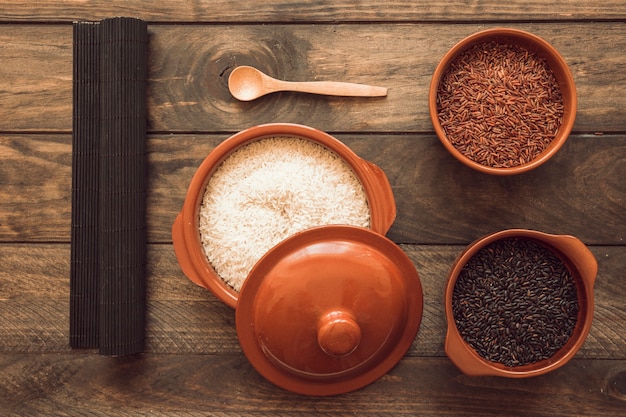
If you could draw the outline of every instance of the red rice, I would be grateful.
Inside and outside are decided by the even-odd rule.
[[[557,82],[546,61],[523,47],[492,42],[477,45],[461,54],[451,64],[438,86],[438,119],[449,141],[463,154],[475,162],[492,167],[511,167],[525,164],[531,161],[547,148],[555,137],[563,120],[563,99]]]

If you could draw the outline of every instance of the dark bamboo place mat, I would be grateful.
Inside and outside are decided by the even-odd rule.
[[[74,82],[73,143],[71,272],[70,283],[70,345],[75,348],[98,347],[102,355],[125,355],[142,351],[145,337],[146,191],[146,164],[145,157],[146,121],[147,24],[139,19],[116,17],[96,23],[74,23]]]

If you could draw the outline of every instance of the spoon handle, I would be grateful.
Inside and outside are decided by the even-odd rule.
[[[387,88],[383,87],[352,83],[325,81],[312,81],[302,82],[282,81],[273,86],[282,91],[292,91],[335,96],[350,96],[373,97],[387,96]]]

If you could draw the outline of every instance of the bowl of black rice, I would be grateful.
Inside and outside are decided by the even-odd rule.
[[[555,235],[527,229],[507,229],[483,237],[470,244],[457,258],[451,267],[445,292],[445,309],[447,324],[445,350],[448,357],[464,374],[476,376],[484,375],[520,378],[541,375],[565,365],[581,348],[591,328],[594,306],[593,286],[597,273],[597,261],[586,245],[577,238],[569,235]]]

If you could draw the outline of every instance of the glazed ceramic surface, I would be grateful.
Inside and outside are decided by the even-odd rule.
[[[415,338],[422,317],[423,297],[419,276],[413,264],[400,248],[388,239],[368,229],[349,226],[326,226],[307,230],[291,237],[277,245],[256,264],[243,286],[236,312],[237,331],[244,352],[255,368],[270,381],[285,389],[307,395],[332,395],[355,390],[374,381],[386,373],[402,358]]]
[[[567,235],[553,235],[531,230],[519,229],[508,229],[480,238],[465,249],[455,261],[449,273],[445,296],[445,311],[447,323],[447,331],[445,343],[445,351],[451,361],[463,372],[468,375],[479,376],[487,375],[514,378],[522,378],[544,374],[565,365],[576,353],[584,342],[591,328],[594,308],[594,293],[593,289],[598,267],[596,259],[586,246],[577,238]],[[479,250],[493,242],[509,238],[531,239],[548,248],[564,262],[576,281],[579,307],[577,323],[572,334],[567,343],[550,358],[532,364],[514,367],[507,367],[501,364],[485,360],[464,341],[456,326],[452,306],[453,290],[459,275],[464,266]]]
[[[508,175],[519,174],[533,169],[541,165],[554,156],[567,140],[575,121],[577,105],[577,94],[573,77],[566,62],[555,48],[543,39],[533,34],[521,30],[505,28],[494,28],[475,33],[462,40],[452,47],[443,57],[436,68],[431,81],[429,92],[429,108],[431,120],[436,133],[442,144],[454,157],[467,166],[481,172],[494,175]],[[437,103],[437,94],[439,83],[450,65],[459,55],[478,44],[486,43],[492,41],[521,46],[526,48],[546,60],[553,72],[562,94],[564,109],[563,120],[556,136],[548,147],[536,158],[529,162],[522,165],[506,168],[499,168],[483,165],[470,159],[458,150],[448,139],[439,121]]]
[[[367,198],[370,211],[370,229],[384,235],[389,229],[396,217],[396,206],[391,187],[383,171],[373,163],[361,159],[347,146],[335,138],[319,130],[302,125],[278,123],[256,126],[242,131],[225,140],[212,151],[202,163],[191,180],[183,207],[173,224],[172,236],[175,253],[182,270],[191,281],[208,289],[221,300],[232,308],[236,307],[239,294],[220,278],[208,261],[202,247],[199,230],[199,210],[206,186],[212,174],[227,157],[241,147],[254,141],[269,137],[278,136],[296,137],[312,141],[324,146],[342,158],[353,170],[363,185]]]

